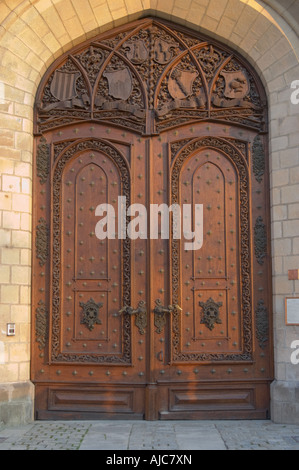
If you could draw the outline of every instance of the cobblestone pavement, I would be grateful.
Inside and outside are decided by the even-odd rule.
[[[269,421],[171,421],[167,422],[119,421],[75,421],[51,422],[37,422],[21,427],[14,427],[0,426],[0,450],[97,450],[113,451],[129,450],[133,451],[147,450],[166,451],[183,450],[288,450],[299,450],[299,425],[277,425]]]

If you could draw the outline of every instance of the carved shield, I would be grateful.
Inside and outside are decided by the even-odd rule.
[[[250,89],[249,81],[247,77],[243,71],[237,71],[235,72],[222,72],[221,74],[225,80],[225,84],[224,97],[232,99],[242,99],[246,97]]]
[[[62,101],[70,100],[77,97],[76,82],[81,73],[77,72],[67,72],[56,70],[51,84],[50,90],[53,96],[59,100]]]
[[[173,99],[178,100],[183,100],[187,98],[193,94],[193,84],[198,75],[199,74],[195,71],[192,72],[183,70],[175,69],[172,73],[169,80],[168,86],[169,92]]]
[[[142,40],[138,40],[136,41],[125,44],[126,54],[128,59],[134,64],[141,64],[148,59],[148,51],[143,41]]]
[[[166,64],[170,62],[174,55],[175,46],[172,44],[167,42],[162,39],[156,39],[154,45],[154,58],[157,63],[162,64]]]
[[[133,80],[130,71],[127,67],[123,69],[110,72],[105,71],[103,74],[104,77],[107,78],[109,85],[109,95],[117,99],[125,101],[129,98],[133,90]]]

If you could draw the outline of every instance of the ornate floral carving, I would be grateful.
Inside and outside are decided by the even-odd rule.
[[[39,305],[38,303],[39,307],[36,310],[35,330],[36,340],[39,344],[39,349],[42,350],[45,348],[47,339],[48,339],[48,320],[49,322],[48,311],[46,305],[44,301],[40,300]]]
[[[40,218],[39,220],[39,224],[36,229],[36,243],[35,241],[36,249],[36,254],[37,258],[41,261],[39,263],[42,268],[46,263],[49,255],[49,231],[46,220],[44,218]]]
[[[268,338],[269,332],[269,320],[268,311],[265,305],[265,304],[264,300],[260,300],[258,303],[255,314],[256,314],[256,334],[258,342],[261,349],[265,349],[267,345],[269,337]]]
[[[261,182],[264,175],[265,169],[265,154],[263,144],[260,136],[259,135],[255,137],[252,149],[253,171],[257,181],[260,183]]]
[[[264,258],[266,257],[267,253],[267,236],[266,227],[261,216],[259,216],[256,221],[254,232],[255,253],[257,261],[261,265],[265,264],[264,263]]]
[[[46,139],[43,137],[41,137],[40,142],[37,149],[36,159],[37,175],[40,179],[40,183],[44,185],[47,181],[49,173],[50,163],[50,147],[47,143]]]

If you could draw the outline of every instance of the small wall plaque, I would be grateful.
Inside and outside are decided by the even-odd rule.
[[[299,269],[295,269],[297,270],[289,270],[288,275],[288,279],[291,280],[299,280]]]
[[[289,325],[299,325],[299,297],[289,297],[291,298],[286,298],[285,304],[286,320],[286,324]]]

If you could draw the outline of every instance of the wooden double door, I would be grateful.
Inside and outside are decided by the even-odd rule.
[[[245,105],[246,120],[253,119],[251,124],[225,120],[222,113],[228,109],[217,101],[219,117],[205,119],[193,117],[194,103],[187,104],[202,68],[187,67],[203,49],[211,54],[210,46],[197,46],[203,42],[184,39],[186,49],[181,70],[172,54],[169,25],[144,20],[114,33],[115,41],[102,39],[103,71],[89,74],[90,90],[110,85],[106,92],[111,99],[105,108],[95,92],[87,102],[94,107],[89,117],[85,108],[78,113],[81,83],[75,57],[84,57],[81,49],[68,66],[69,57],[52,71],[41,87],[37,109],[35,177],[33,288],[32,380],[36,388],[36,419],[200,419],[267,418],[269,414],[269,389],[272,378],[271,297],[266,140]],[[147,60],[164,67],[169,64],[170,75],[163,71],[175,103],[158,105],[159,91],[152,105],[148,103],[143,113],[129,102],[130,86],[129,59],[135,68]],[[126,61],[118,68],[108,69],[113,54],[121,61],[119,40],[124,44],[127,33]],[[229,60],[223,55],[222,70],[220,64],[213,72],[241,76],[240,72],[222,71]],[[153,35],[153,27],[155,34],[152,40],[153,54],[146,57],[147,36]],[[82,49],[94,53],[100,42]],[[240,115],[241,104],[234,103],[234,116]],[[176,32],[176,43],[182,42],[183,32]],[[188,119],[178,119],[179,109],[188,115]],[[145,122],[142,132],[136,123]],[[158,42],[158,30],[164,33]]]

